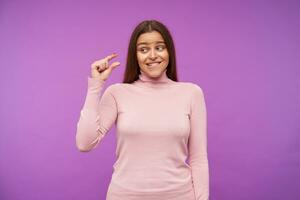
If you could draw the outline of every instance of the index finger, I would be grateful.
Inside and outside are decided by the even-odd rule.
[[[114,58],[118,56],[118,54],[114,53],[110,55],[105,58],[109,61]]]

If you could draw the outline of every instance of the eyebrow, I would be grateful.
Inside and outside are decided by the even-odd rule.
[[[142,43],[138,43],[137,46],[145,44],[146,45],[150,43],[144,42],[140,42]],[[163,41],[158,41],[155,43],[166,43]]]

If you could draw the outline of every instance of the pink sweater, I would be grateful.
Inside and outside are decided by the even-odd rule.
[[[209,172],[207,154],[207,118],[205,101],[202,89],[197,84],[186,82],[176,82],[168,78],[165,70],[161,77],[157,80],[152,79],[142,72],[138,80],[131,84],[121,83],[112,84],[103,92],[104,81],[88,77],[88,88],[84,106],[81,111],[77,126],[76,141],[77,147],[82,151],[89,151],[97,146],[115,123],[117,132],[116,162],[113,166],[113,172],[107,193],[106,200],[209,200]]]

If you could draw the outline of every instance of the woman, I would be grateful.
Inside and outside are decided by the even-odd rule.
[[[199,86],[193,83],[177,81],[175,51],[173,40],[166,26],[155,20],[147,20],[140,23],[133,32],[129,44],[126,68],[123,83],[118,83],[111,85],[103,92],[103,86],[114,68],[120,65],[119,61],[108,64],[118,54],[113,54],[95,62],[91,65],[91,77],[88,77],[88,90],[84,105],[81,111],[80,118],[77,125],[76,142],[79,151],[89,151],[96,147],[110,129],[115,122],[117,130],[117,144],[116,155],[117,159],[113,167],[114,170],[106,196],[107,200],[207,200],[209,196],[209,172],[207,154],[206,121],[206,109],[203,91]]]

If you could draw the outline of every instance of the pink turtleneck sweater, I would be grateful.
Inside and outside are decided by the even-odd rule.
[[[197,84],[186,82],[176,82],[168,78],[165,70],[158,79],[153,79],[141,71],[140,78],[133,83],[118,83],[108,86],[103,93],[103,87],[106,82],[88,77],[88,87],[86,99],[77,125],[76,142],[78,148],[82,151],[89,151],[97,146],[109,131],[113,124],[116,124],[117,136],[116,161],[113,167],[113,172],[105,200],[209,200],[209,173],[207,153],[207,118],[205,101],[202,89]]]

